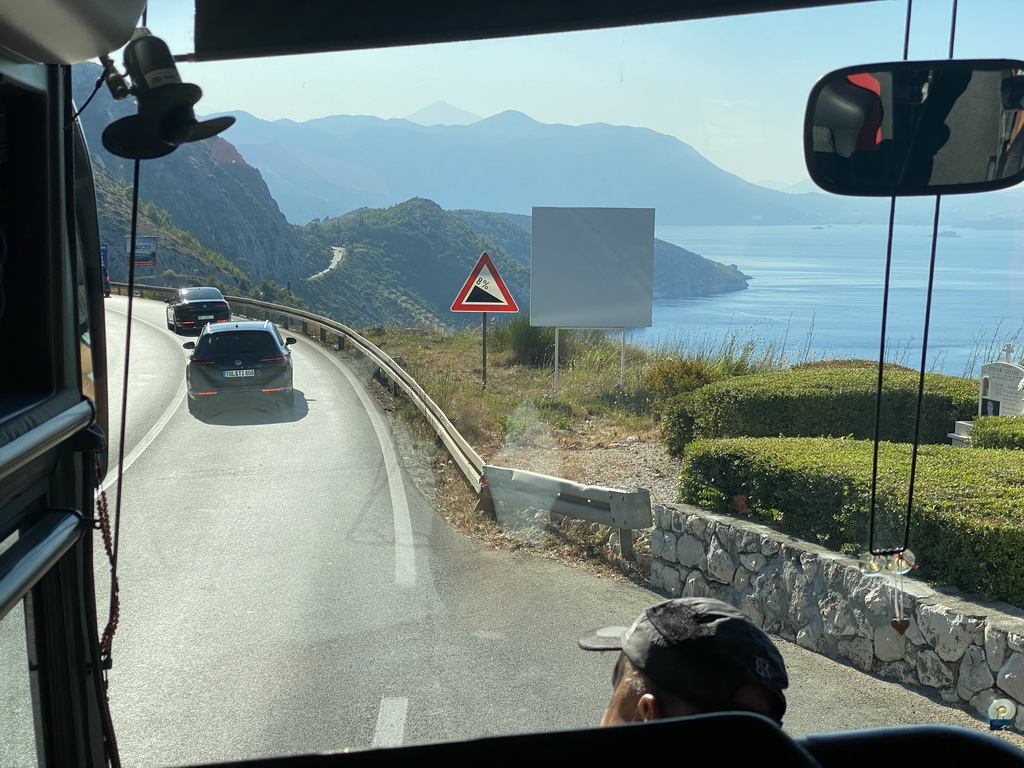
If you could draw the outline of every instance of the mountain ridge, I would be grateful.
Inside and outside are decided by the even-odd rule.
[[[534,206],[608,207],[654,207],[663,224],[830,223],[841,204],[824,195],[790,195],[751,184],[713,165],[685,142],[650,129],[595,123],[578,126],[541,123],[517,110],[506,110],[468,125],[426,127],[406,120],[337,115],[296,123],[267,122],[242,112],[222,113],[236,117],[231,141],[248,161],[260,169],[285,215],[294,223],[334,217],[360,207],[386,207],[417,196],[434,200],[446,209],[474,209],[528,214]]]

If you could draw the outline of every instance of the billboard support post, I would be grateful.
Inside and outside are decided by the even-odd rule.
[[[558,394],[559,382],[559,327],[555,326],[554,358],[554,372],[553,389],[554,393]]]
[[[625,338],[626,332],[626,328],[621,328],[620,361],[620,390],[625,391],[625,359],[626,343]]]

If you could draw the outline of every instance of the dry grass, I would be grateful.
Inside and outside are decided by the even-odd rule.
[[[630,348],[627,361],[626,387],[619,389],[619,346],[604,339],[579,350],[571,361],[563,364],[559,374],[559,390],[554,392],[554,367],[535,368],[514,363],[511,350],[488,352],[486,389],[483,380],[481,337],[472,333],[450,334],[386,330],[372,339],[393,357],[403,357],[409,372],[438,404],[472,445],[483,446],[508,442],[555,446],[581,441],[590,444],[606,443],[640,433],[653,434],[656,430],[648,393],[643,389],[642,378],[655,359],[652,354]]]
[[[650,394],[644,387],[645,375],[668,356],[681,354],[677,347],[661,351],[626,346],[626,380],[620,382],[620,338],[590,331],[575,338],[569,347],[572,356],[560,366],[558,392],[554,388],[554,366],[533,367],[515,362],[517,355],[499,344],[490,345],[485,389],[483,379],[482,340],[479,332],[450,333],[436,330],[418,331],[379,329],[365,335],[393,358],[402,358],[408,371],[443,410],[470,444],[485,457],[517,446],[549,450],[556,463],[565,459],[571,464],[609,452],[596,450],[630,441],[658,441],[658,428]],[[539,517],[529,512],[523,526],[504,519],[502,526],[478,507],[477,497],[443,450],[439,449],[432,462],[435,507],[457,530],[500,548],[527,551],[617,578],[643,579],[635,564],[624,562],[610,544],[610,529],[570,518],[550,522],[545,512]],[[421,442],[435,439],[413,405],[380,389],[380,396],[387,399],[387,407],[402,415]],[[719,355],[725,366],[735,367],[735,350],[727,346]],[[746,345],[740,367],[749,370],[759,366]],[[567,477],[568,465],[545,473]],[[774,358],[759,361],[762,366],[773,365]],[[701,348],[702,358],[714,352]]]

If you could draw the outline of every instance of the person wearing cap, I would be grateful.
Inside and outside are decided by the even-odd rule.
[[[722,711],[749,711],[765,715],[781,725],[786,706],[783,690],[789,685],[784,662],[772,640],[738,609],[722,601],[708,598],[677,598],[650,607],[629,627],[605,627],[590,631],[578,640],[581,649],[620,652],[613,674],[613,695],[601,721],[601,726]]]

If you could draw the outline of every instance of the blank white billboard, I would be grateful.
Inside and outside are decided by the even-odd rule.
[[[655,209],[534,207],[533,211],[530,307],[530,325],[570,328],[617,328],[650,327],[652,323],[653,261]]]

